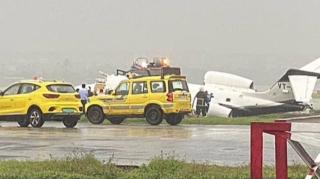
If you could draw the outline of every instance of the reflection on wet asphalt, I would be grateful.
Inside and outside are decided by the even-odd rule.
[[[64,128],[63,124],[58,122],[46,122],[42,128],[19,128],[17,123],[1,122],[0,133],[0,159],[13,159],[26,160],[59,158],[67,156],[89,152],[93,152],[95,156],[101,160],[107,161],[113,156],[113,163],[129,165],[140,165],[147,162],[154,157],[162,155],[167,156],[172,156],[189,161],[202,162],[221,165],[234,165],[238,164],[249,163],[250,157],[249,152],[250,138],[249,126],[216,126],[194,125],[181,125],[177,126],[163,125],[158,126],[142,125],[93,125],[89,123],[80,123],[73,129]],[[267,164],[273,164],[274,159],[274,142],[272,136],[265,136],[265,140],[264,159]],[[289,149],[289,162],[293,160],[300,161],[299,157]],[[312,149],[315,154],[318,150],[314,146]]]

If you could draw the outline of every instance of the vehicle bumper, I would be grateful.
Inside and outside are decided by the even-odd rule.
[[[77,118],[79,120],[82,114],[83,113],[46,113],[48,114],[43,114],[45,121],[62,121],[67,118]]]
[[[187,114],[192,112],[192,109],[183,109],[169,108],[165,108],[164,107],[163,112],[167,114],[171,113],[186,114]]]

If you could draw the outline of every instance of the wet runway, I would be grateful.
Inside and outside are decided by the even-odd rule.
[[[93,125],[89,123],[80,123],[73,129],[64,128],[63,124],[58,122],[46,122],[42,128],[20,128],[17,123],[0,122],[0,159],[13,159],[26,160],[58,158],[78,154],[89,152],[93,152],[96,157],[101,160],[107,161],[111,158],[114,163],[124,165],[140,165],[157,156],[174,156],[187,161],[206,162],[211,164],[226,165],[248,164],[250,159],[250,135],[249,126],[220,126],[198,125],[187,125],[171,126],[167,125],[151,126],[147,124],[135,125]],[[265,135],[264,152],[264,160],[265,164],[274,164],[274,141],[273,137],[269,135]],[[296,153],[288,145],[288,162],[302,162]],[[320,149],[312,146],[305,146],[314,158]]]

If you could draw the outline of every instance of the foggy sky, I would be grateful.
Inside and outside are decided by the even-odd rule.
[[[125,68],[132,62],[133,58],[141,56],[169,56],[174,66],[180,66],[190,80],[194,82],[201,81],[205,71],[214,70],[230,72],[250,78],[262,85],[271,84],[284,73],[286,69],[293,67],[298,68],[320,56],[320,1],[316,0],[301,1],[297,0],[259,0],[235,0],[231,1],[221,0],[90,0],[0,0],[0,62],[4,63],[14,59],[26,62],[36,62],[46,60],[53,63],[57,61],[62,63],[66,58],[75,63],[85,66],[90,64],[83,61],[93,60],[97,63],[109,64],[108,66]],[[85,78],[85,74],[79,73],[80,77]],[[70,79],[76,83],[81,81]],[[101,70],[98,66],[93,69]],[[39,69],[34,71],[39,74]]]

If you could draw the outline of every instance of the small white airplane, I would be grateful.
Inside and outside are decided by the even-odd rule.
[[[317,80],[320,76],[320,58],[315,60],[299,69],[290,69],[269,89],[263,92],[257,92],[253,87],[253,81],[243,77],[227,73],[215,71],[208,71],[204,76],[204,85],[187,83],[192,96],[192,100],[191,103],[194,104],[195,97],[201,86],[211,94],[213,94],[207,114],[207,116],[235,117],[256,115],[283,112],[302,111],[308,108],[312,108],[311,97]],[[118,75],[110,75],[100,72],[100,73],[106,77],[104,88],[114,89],[120,81],[126,78],[126,76]],[[136,71],[148,64],[148,60],[141,65],[133,66],[130,71]],[[95,89],[95,84],[89,84],[91,89]],[[167,60],[165,66],[168,66]],[[153,69],[162,69],[158,67]],[[80,86],[75,87],[80,89]]]
[[[312,62],[299,69],[290,69],[269,89],[263,92],[258,92],[253,89],[253,81],[243,77],[226,73],[214,71],[208,71],[204,76],[204,85],[188,84],[189,90],[194,97],[202,85],[209,93],[213,93],[213,97],[211,100],[208,111],[207,116],[238,117],[283,112],[302,111],[308,108],[312,108],[311,98],[317,80],[320,76],[320,57]]]

